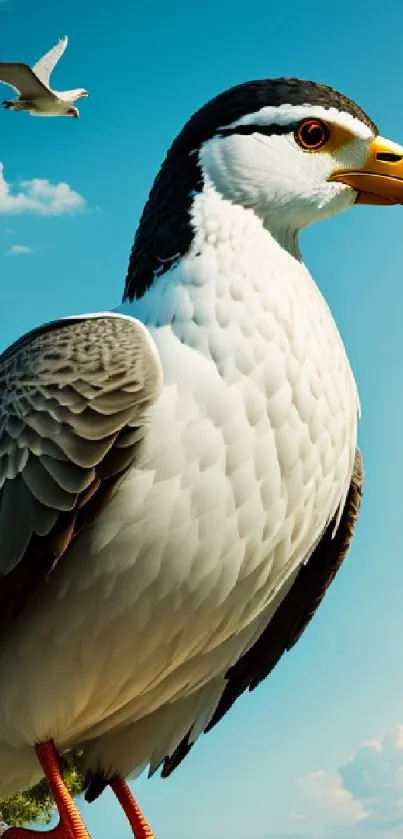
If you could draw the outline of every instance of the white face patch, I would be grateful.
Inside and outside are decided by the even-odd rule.
[[[223,130],[229,129],[229,133],[222,136],[218,133],[201,147],[199,161],[205,177],[205,184],[209,183],[227,200],[254,210],[275,237],[284,240],[291,230],[297,232],[307,226],[352,206],[357,198],[354,190],[344,184],[330,181],[330,176],[339,170],[347,168],[361,168],[366,162],[374,135],[368,126],[350,114],[334,108],[283,105],[278,107],[265,107],[254,113],[250,113],[230,125],[222,125]],[[301,148],[294,136],[295,125],[306,118],[316,118],[346,130],[352,139],[339,147],[310,152]],[[275,124],[290,128],[281,133],[259,132],[259,126],[269,126]],[[237,132],[236,127],[246,125],[257,126],[249,133]]]
[[[249,113],[239,119],[227,125],[220,126],[220,130],[232,129],[242,125],[285,125],[290,124],[290,131],[293,123],[308,118],[316,118],[339,125],[352,132],[357,138],[370,139],[374,136],[372,130],[363,122],[349,113],[341,111],[334,107],[326,108],[321,106],[300,105],[296,106],[284,104],[277,107],[267,106],[253,113]]]

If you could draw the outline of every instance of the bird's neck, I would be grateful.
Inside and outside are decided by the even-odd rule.
[[[206,184],[202,192],[195,196],[191,211],[192,222],[196,232],[193,243],[192,252],[196,254],[207,246],[216,244],[215,237],[218,245],[228,239],[237,239],[241,251],[246,253],[257,246],[271,249],[273,260],[281,258],[280,251],[285,251],[286,257],[298,262],[302,261],[299,246],[299,231],[288,223],[284,218],[277,213],[262,215],[254,209],[248,208],[224,198],[216,189],[212,183],[204,175]]]
[[[191,209],[191,219],[194,233],[190,250],[171,269],[159,274],[140,299],[123,303],[116,311],[135,316],[148,325],[170,326],[180,340],[215,358],[236,352],[260,331],[266,331],[271,320],[279,316],[278,307],[288,311],[292,318],[299,308],[301,318],[311,296],[327,307],[300,258],[297,235],[288,230],[268,229],[265,222],[252,210],[224,199],[210,184],[194,197]]]

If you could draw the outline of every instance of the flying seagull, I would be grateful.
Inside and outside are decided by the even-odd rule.
[[[380,137],[376,125],[355,103],[329,87],[293,78],[247,82],[218,96],[191,117],[169,150],[144,208],[131,253],[122,305],[113,312],[78,316],[44,325],[21,338],[0,356],[0,574],[0,798],[31,785],[46,774],[60,812],[58,839],[85,839],[87,831],[61,780],[57,754],[76,748],[88,773],[87,799],[93,799],[110,783],[138,837],[153,836],[144,824],[140,829],[136,805],[124,778],[146,769],[171,773],[203,731],[211,729],[244,691],[254,689],[295,643],[314,614],[348,550],[358,514],[363,480],[362,458],[357,447],[358,391],[343,342],[328,306],[300,256],[298,241],[302,228],[358,204],[403,204],[403,147]],[[25,829],[10,827],[8,839],[24,839]]]
[[[82,88],[59,92],[50,88],[50,78],[52,71],[67,47],[69,37],[65,36],[32,67],[24,63],[14,63],[0,62],[0,81],[12,87],[20,95],[17,99],[3,101],[3,106],[7,109],[17,111],[27,111],[34,116],[63,116],[67,115],[79,118],[79,111],[73,104],[77,99],[88,96],[88,92]]]

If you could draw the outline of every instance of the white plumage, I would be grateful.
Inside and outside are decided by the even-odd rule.
[[[297,233],[304,226],[353,205],[358,195],[339,175],[364,170],[376,142],[376,126],[349,101],[319,85],[316,104],[304,105],[305,90],[295,92],[291,81],[289,110],[262,116],[254,101],[236,109],[227,93],[228,114],[217,113],[215,126],[202,128],[216,104],[193,118],[172,148],[151,193],[142,218],[130,262],[124,303],[116,312],[60,321],[26,337],[0,357],[1,412],[0,416],[1,540],[0,631],[0,792],[2,796],[33,783],[41,774],[32,745],[53,738],[60,750],[81,748],[84,767],[104,778],[155,769],[166,759],[177,762],[218,713],[222,714],[245,688],[255,686],[303,631],[347,551],[357,513],[362,477],[357,451],[358,392],[340,334],[325,301],[301,259]],[[306,152],[298,133],[305,119],[316,143],[324,119],[328,119],[331,145],[316,155]],[[286,619],[259,653],[259,643],[289,601]],[[299,588],[305,567],[315,569],[309,588]],[[303,601],[287,600],[297,590]],[[90,505],[103,499],[102,511]],[[269,86],[265,96],[276,99]]]
[[[173,271],[164,296],[167,278],[161,278],[137,306],[125,307],[148,325],[164,372],[164,387],[150,415],[150,425],[142,454],[106,509],[70,551],[68,566],[61,565],[35,604],[36,619],[27,611],[0,657],[0,683],[19,685],[18,696],[0,691],[0,729],[15,746],[44,740],[51,734],[62,749],[79,741],[92,766],[106,757],[110,768],[132,771],[149,761],[161,761],[159,730],[147,720],[150,713],[172,718],[171,745],[176,746],[188,721],[166,704],[186,697],[210,682],[216,699],[217,681],[234,662],[268,621],[272,600],[293,574],[344,501],[352,473],[356,441],[357,398],[355,385],[340,338],[324,301],[303,266],[279,247],[253,214],[226,204],[212,188],[203,196],[200,211],[214,228],[218,248],[205,242],[204,256],[195,264],[191,256]],[[131,738],[119,734],[113,761],[114,728],[145,717],[147,739],[138,723]],[[25,786],[36,769],[31,750],[25,749],[30,773],[14,779],[17,786]],[[214,314],[218,301],[229,321],[222,327]],[[242,264],[250,266],[247,277],[236,268],[242,240]],[[171,325],[152,326],[156,312]],[[0,768],[3,784],[10,784],[13,776]],[[113,666],[113,683],[106,677]],[[20,719],[26,729],[21,740]],[[275,267],[268,275],[264,265]]]
[[[7,100],[3,102],[3,106],[10,110],[20,111],[25,110],[35,116],[60,116],[69,115],[79,117],[79,110],[72,105],[77,99],[88,96],[88,92],[82,88],[63,91],[53,90],[50,86],[50,77],[55,66],[63,54],[68,44],[68,38],[66,35],[32,67],[24,63],[14,63],[0,62],[0,81],[12,87],[20,96],[14,101]]]

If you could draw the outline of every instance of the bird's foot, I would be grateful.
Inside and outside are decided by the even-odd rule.
[[[53,741],[48,741],[37,745],[35,749],[54,798],[59,814],[59,824],[54,828],[45,832],[33,829],[21,827],[10,827],[3,833],[4,839],[44,839],[48,837],[52,839],[91,839],[78,810],[64,783],[61,773],[59,759]]]
[[[116,776],[109,781],[109,783],[112,789],[123,809],[127,817],[133,831],[134,839],[156,839],[155,835],[151,830],[136,801],[132,794],[130,788],[121,776]]]
[[[9,827],[2,835],[6,839],[49,839],[72,839],[76,839],[79,835],[76,830],[73,832],[71,825],[63,824],[61,819],[59,823],[55,828],[45,831],[22,827]],[[84,825],[83,826],[87,839],[89,835]]]
[[[3,107],[7,109],[11,109],[13,106],[13,102],[9,100],[4,100],[2,103]]]

